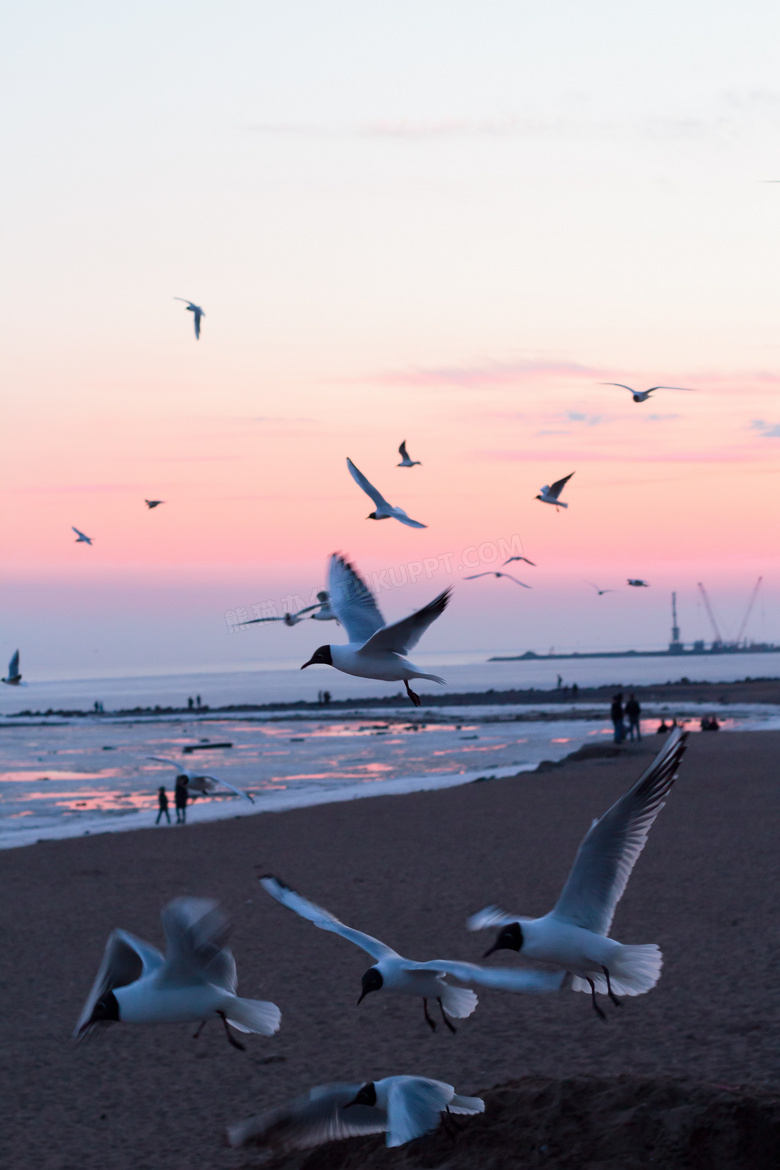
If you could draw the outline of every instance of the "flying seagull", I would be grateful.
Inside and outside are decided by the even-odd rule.
[[[394,682],[403,681],[407,694],[415,706],[421,706],[419,696],[409,688],[409,680],[418,678],[444,684],[443,678],[422,671],[406,657],[430,625],[446,608],[450,595],[450,588],[445,590],[426,606],[390,626],[386,625],[373,596],[352,566],[338,554],[333,554],[330,561],[329,574],[330,604],[337,619],[345,628],[348,638],[347,645],[322,645],[300,669],[316,664],[330,665],[347,674],[382,681]]]
[[[422,465],[420,461],[412,461],[408,455],[406,447],[406,441],[404,440],[399,447],[398,451],[402,458],[402,462],[396,466],[408,468],[418,465]]]
[[[327,590],[323,590],[317,593],[317,598],[318,604],[315,608],[315,612],[311,614],[311,620],[322,621],[339,621],[331,605],[330,595]]]
[[[22,676],[19,670],[19,663],[20,659],[19,650],[17,649],[12,656],[9,662],[8,671],[8,676],[0,681],[6,684],[13,686],[20,685],[22,681]]]
[[[530,561],[527,557],[519,555],[515,555],[510,557],[504,562],[504,566],[515,561],[524,562],[533,567],[536,567],[536,563]]]
[[[634,587],[649,587],[649,583],[641,579],[627,579],[627,585]]]
[[[150,500],[146,499],[145,502],[149,510],[151,510],[165,503],[165,501],[159,500]]]
[[[387,1147],[395,1147],[434,1131],[439,1126],[442,1114],[475,1114],[484,1112],[484,1102],[479,1098],[458,1095],[451,1085],[425,1077],[397,1075],[366,1083],[334,1083],[317,1086],[286,1104],[230,1127],[226,1134],[231,1148],[254,1143],[277,1155],[359,1135],[385,1133]]]
[[[76,544],[82,542],[87,544],[92,545],[93,541],[93,538],[88,537],[74,526],[72,526],[72,530],[77,534]]]
[[[650,830],[676,778],[688,736],[677,729],[633,787],[599,819],[595,821],[581,843],[571,871],[555,907],[546,916],[534,919],[507,914],[493,905],[472,916],[467,923],[468,929],[477,930],[495,926],[502,927],[496,941],[486,954],[501,949],[520,951],[525,957],[565,968],[572,976],[572,990],[591,993],[593,1007],[601,1018],[606,1018],[596,999],[596,993],[605,994],[617,1005],[617,994],[635,996],[650,990],[659,980],[663,958],[657,944],[624,945],[608,937],[614,913]]]
[[[433,1032],[437,1025],[428,1012],[428,998],[438,1002],[444,1024],[452,1032],[457,1031],[448,1017],[462,1019],[470,1016],[477,1006],[477,995],[470,989],[453,987],[444,981],[448,975],[462,982],[473,982],[497,989],[541,994],[560,990],[564,979],[564,971],[535,971],[512,968],[492,969],[465,962],[438,959],[420,963],[405,958],[376,938],[347,926],[328,911],[312,903],[272,875],[264,875],[259,880],[264,889],[281,904],[320,928],[337,934],[363,949],[376,961],[362,976],[362,988],[358,1004],[369,994],[383,989],[387,992],[423,998],[424,1019]]]
[[[415,528],[424,528],[428,526],[410,518],[402,508],[391,506],[351,461],[348,457],[347,462],[350,473],[357,484],[371,499],[375,505],[375,511],[369,514],[368,518],[376,520],[382,520],[386,518],[395,518],[403,524]]]
[[[525,588],[530,589],[532,587],[520,581],[516,578],[509,574],[497,571],[488,571],[463,578],[466,580],[471,580],[486,576],[493,576],[497,578],[506,578]],[[512,558],[515,559],[522,559],[520,558]]]
[[[286,613],[280,617],[278,616],[271,616],[253,619],[238,623],[238,625],[242,626],[253,624],[282,621],[286,626],[291,627],[304,620],[304,615],[320,608],[321,604],[319,602],[293,613]]]
[[[555,482],[550,486],[546,484],[535,498],[549,504],[559,507],[567,508],[569,504],[560,501],[559,497],[562,490],[565,485],[572,477],[574,473],[570,473],[569,475]]]
[[[596,584],[586,580],[586,583],[590,584],[597,592],[598,595],[601,596],[609,592],[613,592],[615,590],[607,589],[600,589]]]
[[[185,298],[174,297],[172,298],[184,302],[186,305],[187,311],[191,311],[193,314],[194,325],[196,340],[199,340],[200,335],[201,319],[206,315],[202,308]]]
[[[210,774],[197,774],[182,768],[178,762],[169,758],[148,756],[148,759],[165,764],[175,770],[177,774],[177,779],[186,777],[188,793],[193,793],[197,796],[211,796],[218,790],[218,785],[222,785],[238,796],[247,799],[250,803],[254,803],[254,799],[248,792],[236,787],[225,780]]]
[[[209,1019],[220,1018],[232,1047],[245,1048],[231,1033],[230,1026],[241,1032],[270,1036],[280,1028],[281,1014],[275,1003],[236,997],[237,977],[235,959],[226,945],[230,926],[214,900],[182,896],[168,903],[160,913],[167,944],[165,956],[155,947],[119,928],[109,935],[102,963],[74,1031],[75,1039],[104,1023],[201,1023],[196,1036]]]
[[[696,392],[691,388],[686,388],[670,386],[655,386],[643,391],[638,391],[624,384],[612,383],[600,383],[604,385],[614,386],[626,389],[630,392],[635,403],[641,403],[647,401],[654,392],[660,389],[680,390],[690,392]]]

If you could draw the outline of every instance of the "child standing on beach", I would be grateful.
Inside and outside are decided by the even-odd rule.
[[[155,824],[159,824],[162,816],[164,814],[169,825],[171,823],[171,819],[168,809],[168,800],[165,787],[160,786],[158,790],[158,803],[159,809]]]
[[[188,799],[188,776],[184,775],[180,775],[176,777],[175,798],[176,822],[182,824],[186,823],[186,811]]]

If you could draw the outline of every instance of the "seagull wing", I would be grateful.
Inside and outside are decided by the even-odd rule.
[[[397,956],[397,952],[372,936],[348,927],[329,912],[311,902],[272,875],[265,875],[259,879],[262,886],[270,895],[283,905],[320,928],[340,935],[364,950],[376,960]]]
[[[513,924],[521,920],[518,915],[510,915],[495,905],[491,905],[467,918],[466,927],[469,931],[474,931]]]
[[[399,447],[398,452],[401,455],[402,459],[407,460],[409,457],[406,448],[406,444],[404,439]]]
[[[235,794],[246,799],[254,804],[254,798],[248,792],[233,785],[224,779],[210,774],[200,776],[195,778],[213,782],[217,784],[222,785],[230,790]]]
[[[224,960],[219,961],[218,956],[225,950],[230,928],[228,921],[214,900],[191,897],[179,897],[168,903],[160,913],[166,938],[166,965],[164,973],[164,983],[169,987],[190,983],[193,978],[202,978],[208,968],[218,960],[217,969]]]
[[[408,526],[419,529],[428,527],[426,525],[410,518],[402,508],[395,508],[393,512],[394,517],[400,522]]]
[[[182,765],[173,759],[161,757],[149,756],[147,759],[157,762],[160,762],[168,765],[176,769],[181,774],[187,774]]]
[[[194,326],[196,339],[200,338],[201,317],[204,315],[201,310],[196,307],[194,310]]]
[[[464,580],[470,580],[475,579],[486,576],[493,575],[495,574],[492,572],[485,572],[473,575],[464,578]]]
[[[348,468],[352,477],[358,485],[371,499],[376,507],[382,507],[389,508],[391,507],[381,494],[367,479],[352,462],[348,457],[347,462]]]
[[[252,619],[242,622],[236,624],[240,626],[269,622],[284,621],[284,617],[263,617],[265,618]]]
[[[423,963],[410,963],[404,965],[406,970],[429,970],[452,976],[462,982],[500,990],[538,994],[557,992],[562,986],[567,972],[560,970],[553,970],[517,968],[489,968],[466,962],[446,960],[434,960]]]
[[[631,387],[624,384],[614,383],[600,383],[603,385],[614,386],[627,389],[632,395],[637,392]]]
[[[8,677],[13,678],[17,676],[19,672],[19,665],[20,657],[19,650],[16,650],[10,660],[8,668]]]
[[[572,477],[574,473],[570,473],[569,475],[553,483],[549,488],[548,495],[556,499],[559,497],[562,490],[565,485]]]
[[[228,1128],[227,1141],[232,1148],[252,1143],[264,1146],[278,1153],[315,1146],[326,1142],[364,1134],[382,1133],[386,1128],[385,1110],[365,1105],[350,1105],[362,1086],[358,1083],[333,1083],[312,1088],[309,1092],[279,1107],[267,1111]]]
[[[108,992],[133,983],[145,975],[164,966],[164,957],[158,949],[124,930],[115,929],[109,937],[98,973],[80,1015],[73,1034],[74,1038],[84,1030],[98,1001]],[[91,1025],[90,1031],[98,1025]]]
[[[429,604],[400,621],[377,630],[361,649],[367,654],[377,651],[385,652],[389,651],[401,655],[406,655],[413,649],[432,622],[442,614],[449,601],[452,590],[448,587]]]
[[[667,389],[678,390],[688,392],[696,392],[694,388],[685,388],[673,386],[655,386],[648,389],[646,393],[650,393],[658,389]]]
[[[178,300],[186,304],[188,308],[195,309],[194,303],[185,298],[174,297],[173,299]]]
[[[505,566],[512,562],[517,561],[525,562],[526,563],[533,567],[537,567],[535,563],[528,558],[524,556],[519,555],[515,555],[507,559],[503,564]]]
[[[644,846],[648,834],[675,780],[686,745],[687,734],[677,730],[668,740],[653,762],[627,793],[593,824],[580,845],[573,867],[552,913],[563,921],[606,936],[609,931],[616,907],[623,893],[635,863]]]
[[[330,559],[328,585],[330,596],[330,603],[338,621],[344,626],[350,643],[365,643],[374,634],[384,626],[384,620],[372,594],[350,563],[338,554],[333,554]]]
[[[504,573],[497,573],[496,576],[502,577],[506,578],[523,587],[529,589],[533,587],[524,583],[520,581],[511,575]]]
[[[428,1078],[405,1076],[395,1076],[388,1079],[387,1114],[387,1131],[386,1144],[390,1147],[399,1146],[415,1138],[429,1133],[438,1128],[441,1116],[455,1092],[452,1086]]]

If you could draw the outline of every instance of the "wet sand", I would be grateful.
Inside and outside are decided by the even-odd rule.
[[[637,1095],[648,1078],[682,1077],[698,1084],[774,1088],[780,1077],[780,942],[777,880],[780,875],[780,732],[693,735],[678,783],[655,826],[616,915],[613,934],[625,942],[659,942],[666,960],[657,990],[610,1011],[608,1024],[597,1020],[586,997],[572,993],[541,999],[482,991],[476,1013],[452,1036],[442,1028],[430,1035],[416,1001],[372,995],[356,1008],[361,975],[371,961],[346,942],[304,922],[271,901],[255,882],[255,869],[273,872],[356,927],[364,928],[414,958],[479,958],[489,939],[463,930],[466,914],[492,901],[533,915],[552,906],[583,832],[633,781],[658,745],[655,737],[612,758],[572,762],[548,772],[481,782],[443,791],[391,796],[230,821],[44,843],[1,853],[0,1046],[4,1085],[0,1164],[11,1169],[237,1170],[258,1161],[252,1151],[231,1151],[222,1145],[223,1126],[326,1080],[381,1077],[397,1071],[435,1076],[470,1094],[519,1078],[637,1078]],[[233,1051],[214,1023],[194,1042],[190,1028],[115,1026],[85,1045],[68,1039],[113,926],[161,944],[160,905],[182,892],[216,896],[234,921],[233,943],[242,994],[278,1002],[285,1018],[276,1038],[249,1038],[247,1053]],[[525,1138],[522,1126],[507,1129],[506,1157],[494,1149],[490,1166],[527,1166],[539,1134]],[[406,1150],[394,1155],[393,1165],[443,1164]],[[339,1166],[348,1155],[336,1151],[319,1165]]]

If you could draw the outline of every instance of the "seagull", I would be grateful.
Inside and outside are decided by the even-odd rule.
[[[641,403],[647,401],[656,390],[661,389],[680,390],[690,392],[696,392],[691,388],[686,388],[670,386],[655,386],[643,391],[636,391],[631,387],[624,384],[614,383],[600,383],[604,385],[614,386],[626,389],[630,392],[635,403]]]
[[[231,1147],[258,1144],[277,1154],[308,1148],[327,1142],[365,1134],[386,1133],[386,1146],[395,1147],[437,1130],[442,1114],[476,1114],[484,1112],[484,1101],[479,1098],[462,1096],[450,1085],[440,1081],[418,1076],[397,1075],[366,1083],[334,1083],[317,1086],[288,1103],[228,1128],[227,1139]]]
[[[88,537],[74,526],[72,526],[72,530],[77,534],[76,544],[82,542],[87,544],[92,545],[93,541],[93,538]]]
[[[536,563],[530,561],[527,557],[519,555],[514,555],[509,558],[504,562],[504,566],[516,561],[524,562],[533,567],[536,567]]]
[[[369,514],[368,518],[376,520],[382,520],[386,518],[395,518],[403,524],[415,528],[424,528],[428,526],[410,518],[403,509],[390,505],[351,461],[348,457],[347,462],[350,473],[357,484],[371,499],[375,505],[375,511]]]
[[[547,485],[541,488],[540,494],[534,498],[553,505],[557,508],[567,508],[568,504],[560,501],[559,497],[562,490],[565,485],[574,473],[570,473],[569,475],[555,482],[551,486]]]
[[[388,992],[423,998],[424,1019],[433,1032],[437,1025],[428,1012],[428,998],[438,1002],[444,1024],[452,1033],[457,1031],[448,1017],[463,1019],[471,1015],[477,1006],[477,996],[470,988],[455,988],[444,981],[446,976],[496,989],[539,994],[555,992],[561,989],[566,973],[562,971],[541,971],[512,968],[492,969],[465,962],[436,959],[428,962],[417,962],[405,958],[376,938],[347,926],[328,911],[312,903],[272,875],[264,875],[259,880],[266,892],[283,905],[322,929],[338,934],[367,952],[376,962],[362,975],[362,988],[358,1004],[370,993],[384,989]]]
[[[145,502],[149,510],[151,510],[165,503],[165,501],[159,500],[150,500],[146,499]]]
[[[649,583],[641,579],[627,579],[627,585],[634,587],[649,587]]]
[[[210,774],[196,774],[182,768],[180,764],[168,758],[148,756],[147,759],[165,764],[175,769],[177,774],[177,779],[186,777],[188,793],[193,793],[197,796],[211,796],[218,790],[216,786],[221,784],[232,791],[236,795],[244,798],[254,804],[254,798],[247,792],[238,788],[221,778]]]
[[[206,315],[202,308],[185,298],[174,297],[172,298],[184,302],[188,311],[194,312],[194,325],[196,340],[199,340],[200,332],[201,318]]]
[[[422,465],[420,461],[412,461],[409,457],[406,448],[406,441],[404,440],[399,447],[398,452],[402,458],[402,462],[396,466],[408,468],[418,465]]]
[[[22,676],[19,670],[19,658],[20,660],[19,650],[17,649],[12,656],[9,662],[8,671],[8,676],[0,681],[11,686],[16,686],[21,684],[22,680]]]
[[[273,616],[251,619],[237,624],[241,626],[252,624],[281,621],[289,627],[293,626],[304,620],[303,615],[311,611],[319,608],[320,603],[316,603],[294,613],[286,613],[280,617],[278,616]]]
[[[609,592],[613,592],[615,590],[607,589],[601,589],[595,584],[591,582],[586,580],[586,583],[590,584],[597,592],[598,595],[601,596]]]
[[[525,588],[530,589],[532,587],[520,581],[512,575],[496,571],[488,571],[463,578],[466,580],[471,580],[486,576],[493,576],[497,578],[506,578]]]
[[[596,999],[596,993],[607,994],[614,1004],[619,1004],[618,994],[633,996],[649,991],[659,980],[663,958],[657,944],[624,945],[608,937],[614,913],[648,834],[674,782],[686,745],[687,732],[676,731],[636,783],[599,819],[595,820],[581,843],[571,871],[556,905],[546,916],[535,919],[509,915],[492,905],[469,918],[467,928],[473,931],[495,926],[502,927],[494,945],[485,954],[501,949],[520,951],[528,958],[564,967],[572,976],[572,990],[586,992],[589,988],[594,1009],[601,1019],[606,1018]]]
[[[326,645],[319,647],[301,669],[316,664],[330,665],[347,674],[383,681],[403,681],[407,694],[415,706],[421,706],[421,699],[409,686],[409,679],[418,678],[444,684],[443,678],[422,671],[406,657],[425,631],[447,606],[451,589],[445,590],[426,606],[406,618],[387,626],[370,591],[351,565],[338,554],[333,554],[330,561],[329,574],[330,604],[339,622],[344,626],[349,640],[346,645]]]
[[[311,620],[324,621],[336,621],[338,624],[338,618],[331,605],[330,595],[327,590],[323,590],[317,593],[318,604],[315,612],[311,614]]]
[[[236,997],[237,977],[234,956],[226,945],[230,926],[214,900],[182,896],[168,903],[160,913],[166,938],[166,954],[124,930],[115,929],[109,937],[101,965],[73,1034],[76,1039],[103,1023],[201,1023],[197,1036],[210,1018],[220,1017],[232,1047],[245,1048],[231,1033],[230,1026],[242,1032],[271,1036],[280,1028],[281,1014],[275,1003]]]

